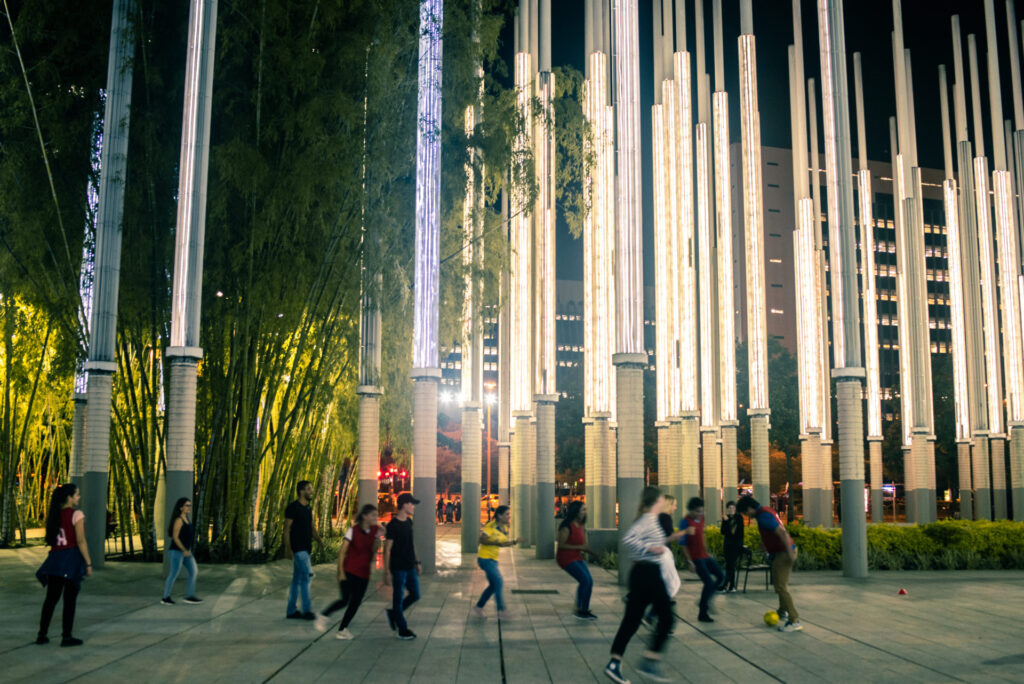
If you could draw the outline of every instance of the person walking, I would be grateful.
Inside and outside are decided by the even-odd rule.
[[[653,603],[658,615],[658,624],[640,668],[640,672],[650,679],[665,681],[660,665],[661,651],[672,627],[674,618],[670,608],[669,598],[661,573],[659,559],[662,554],[669,553],[664,532],[658,522],[658,517],[664,504],[664,499],[658,487],[648,486],[643,491],[637,519],[622,538],[621,543],[629,553],[633,564],[629,579],[629,592],[626,610],[611,647],[611,657],[603,672],[618,684],[630,684],[621,671],[621,660],[629,641],[637,631],[647,606]]]
[[[727,580],[726,592],[733,593],[737,592],[737,562],[743,550],[745,526],[744,517],[736,512],[736,505],[735,501],[729,501],[726,506],[726,515],[721,522],[721,532],[723,539],[724,556],[726,565],[725,572]]]
[[[298,498],[289,504],[285,511],[284,536],[286,558],[293,560],[293,574],[287,601],[286,617],[290,619],[314,620],[315,616],[311,610],[310,589],[313,573],[311,562],[312,540],[322,543],[318,533],[313,525],[311,503],[314,493],[313,485],[308,481],[302,480],[296,486]],[[300,596],[302,611],[297,610],[296,602]]]
[[[556,561],[561,568],[577,581],[578,585],[576,594],[574,616],[581,620],[596,620],[597,616],[590,611],[590,603],[593,587],[593,580],[583,554],[593,554],[588,545],[585,525],[587,517],[586,505],[580,501],[573,501],[568,506],[558,529],[558,543]]]
[[[416,634],[408,628],[404,613],[408,608],[420,598],[419,575],[423,565],[418,561],[414,545],[412,515],[416,505],[421,502],[409,493],[403,493],[398,497],[397,510],[387,527],[383,561],[389,572],[385,576],[385,583],[392,586],[392,607],[385,610],[389,626],[393,631],[397,630],[397,638],[404,640],[416,639]]]
[[[740,514],[755,519],[761,536],[763,549],[768,553],[771,561],[773,585],[779,599],[779,606],[777,610],[780,620],[779,631],[788,632],[799,631],[803,629],[799,616],[788,587],[789,579],[797,558],[797,548],[778,516],[771,508],[762,505],[751,496],[744,496],[738,501],[737,510]]]
[[[175,605],[170,592],[184,564],[188,574],[188,584],[186,596],[184,600],[185,604],[199,604],[203,601],[195,595],[198,568],[193,554],[194,546],[194,527],[190,520],[192,504],[188,497],[181,497],[175,504],[168,530],[171,545],[167,550],[169,558],[169,572],[166,580],[161,605]]]
[[[473,608],[473,614],[481,618],[486,618],[483,609],[489,599],[494,596],[497,606],[499,619],[509,617],[503,597],[503,579],[499,571],[498,562],[499,549],[503,547],[511,547],[521,542],[521,538],[513,540],[508,537],[511,514],[509,506],[499,506],[494,519],[486,524],[480,533],[477,565],[483,570],[488,581],[488,585]]]
[[[707,553],[704,533],[705,525],[703,500],[698,497],[693,497],[687,503],[687,514],[680,522],[681,531],[693,530],[687,537],[683,550],[688,562],[689,569],[699,576],[704,585],[699,601],[699,609],[698,620],[702,622],[714,622],[709,613],[710,603],[715,593],[724,587],[725,576],[717,561]]]
[[[367,504],[362,507],[353,524],[346,532],[341,545],[338,560],[338,579],[341,598],[333,602],[317,616],[316,627],[320,632],[326,630],[329,616],[338,610],[346,608],[336,639],[351,640],[353,636],[348,627],[361,604],[369,584],[371,571],[376,553],[380,545],[381,529],[378,523],[378,510],[373,504]]]
[[[437,504],[437,520],[439,524],[443,524],[445,516],[445,501],[443,496],[439,496]]]
[[[45,644],[49,642],[47,634],[56,605],[63,595],[62,637],[61,647],[70,647],[82,645],[83,641],[72,634],[77,599],[83,577],[92,576],[92,566],[84,529],[84,514],[77,508],[80,502],[81,494],[76,485],[69,483],[58,486],[52,494],[46,520],[45,541],[51,548],[45,560],[36,573],[37,578],[46,590],[46,596],[42,608],[36,644]]]

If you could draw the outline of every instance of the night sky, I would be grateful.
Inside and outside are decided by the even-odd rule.
[[[965,53],[964,66],[967,71],[966,35],[977,33],[986,150],[991,150],[988,105],[984,11],[983,0],[906,0],[902,3],[905,47],[911,50],[919,161],[923,167],[943,167],[937,65],[945,63],[950,86],[954,78],[950,16],[959,13]],[[845,30],[851,105],[853,98],[852,52],[861,51],[865,82],[865,107],[868,155],[873,160],[890,160],[888,118],[896,114],[891,43],[892,21],[892,0],[845,0]],[[762,145],[790,148],[790,127],[787,49],[793,40],[791,0],[753,0]],[[643,127],[643,163],[645,255],[645,282],[653,284],[652,235],[653,231],[650,184],[650,108],[653,103],[652,30],[652,0],[640,0],[641,120]],[[584,71],[584,0],[552,0],[553,65],[569,65]],[[723,0],[723,15],[726,88],[730,97],[732,142],[740,141],[737,41],[739,33],[739,0]],[[582,240],[573,240],[565,227],[560,225],[557,266],[558,278],[582,280]],[[816,0],[803,0],[805,77],[818,79],[819,71]],[[1005,0],[994,0],[999,44],[1004,117],[1013,120],[1006,28]],[[712,0],[705,0],[706,40],[708,71],[713,76]],[[692,51],[696,46],[692,0],[687,0],[687,47]],[[504,38],[504,57],[511,64],[513,44],[511,17]],[[857,146],[854,115],[851,109],[852,153],[855,158]],[[974,137],[968,91],[968,125]],[[1024,2],[1015,3],[1019,25]],[[819,136],[821,130],[819,89]],[[819,147],[824,153],[823,137]]]

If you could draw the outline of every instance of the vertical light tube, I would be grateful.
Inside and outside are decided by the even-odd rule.
[[[720,419],[726,421],[736,421],[736,407],[735,314],[733,276],[734,272],[732,246],[732,207],[730,167],[728,112],[728,94],[723,91],[713,93],[715,197],[716,240],[718,255],[718,287],[719,327],[717,336],[719,341]]]
[[[675,54],[675,71],[677,110],[679,118],[677,128],[679,147],[677,151],[678,169],[678,220],[679,232],[677,240],[679,257],[678,267],[680,312],[679,319],[679,356],[680,407],[682,413],[691,415],[700,408],[697,389],[700,382],[697,366],[698,337],[697,330],[696,266],[695,247],[696,242],[694,206],[695,202],[693,179],[693,128],[689,53],[680,52]],[[677,4],[677,11],[682,9]]]
[[[670,322],[669,311],[672,294],[670,283],[669,242],[668,234],[670,227],[666,210],[669,199],[666,192],[665,127],[664,105],[653,105],[652,110],[653,128],[654,224],[655,290],[656,421],[665,422],[671,413],[670,404],[671,361],[670,356]],[[659,469],[659,484],[663,481],[663,472]],[[660,84],[656,84],[656,89],[660,89]]]
[[[710,172],[708,154],[708,124],[700,121],[695,128],[696,156],[697,207],[698,243],[697,253],[699,261],[700,319],[700,366],[701,424],[702,428],[713,428],[716,422],[714,413],[715,377],[713,366],[713,356],[710,351],[715,343],[716,331],[711,323],[713,299],[712,264],[713,249],[711,215],[708,199],[709,195]]]

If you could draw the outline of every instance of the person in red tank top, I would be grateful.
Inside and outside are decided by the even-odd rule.
[[[578,581],[574,615],[579,620],[596,620],[597,616],[591,612],[589,607],[593,586],[593,580],[582,554],[591,552],[587,544],[585,525],[587,513],[586,505],[581,501],[573,501],[568,506],[564,517],[558,529],[558,550],[555,558],[560,567]]]
[[[61,646],[65,647],[82,645],[83,641],[72,636],[72,631],[77,599],[82,579],[92,574],[92,567],[84,530],[84,514],[77,509],[81,496],[77,486],[71,483],[58,486],[52,495],[46,521],[46,541],[51,549],[45,561],[36,573],[36,577],[47,590],[42,609],[36,644],[45,644],[49,642],[47,632],[57,603],[63,593],[62,639]]]
[[[365,504],[357,516],[352,527],[347,531],[341,545],[338,562],[338,575],[341,598],[335,601],[318,615],[315,626],[320,631],[325,631],[329,623],[329,614],[346,607],[336,638],[345,640],[354,638],[347,628],[360,606],[368,586],[374,561],[382,536],[382,530],[378,524],[378,510],[373,504]]]
[[[743,496],[737,504],[737,511],[756,520],[764,549],[770,555],[772,567],[772,578],[775,590],[779,598],[779,607],[777,611],[780,618],[779,631],[790,632],[803,630],[798,613],[788,588],[789,578],[797,558],[797,549],[786,529],[774,511],[767,506],[763,506],[750,496]]]
[[[704,501],[698,497],[692,497],[687,504],[687,516],[680,521],[680,530],[693,530],[686,538],[683,549],[689,565],[689,569],[699,576],[704,585],[700,598],[698,620],[702,622],[715,622],[710,616],[710,603],[716,592],[720,591],[724,588],[725,574],[715,559],[707,553],[704,532],[705,523],[704,514]]]

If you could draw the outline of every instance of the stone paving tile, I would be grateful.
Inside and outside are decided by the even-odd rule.
[[[161,606],[162,569],[156,564],[111,563],[82,587],[75,632],[88,643],[78,650],[32,644],[43,594],[33,575],[45,552],[39,548],[0,552],[0,679],[5,682],[222,681],[426,682],[606,682],[602,671],[624,607],[615,575],[594,567],[593,611],[602,618],[593,624],[572,618],[575,582],[552,561],[536,561],[532,550],[502,550],[501,565],[511,619],[497,621],[493,600],[483,621],[469,612],[486,583],[472,556],[459,556],[457,526],[444,526],[438,538],[440,572],[423,580],[423,597],[407,614],[418,640],[399,642],[388,628],[383,613],[391,591],[376,580],[350,629],[358,637],[352,641],[335,640],[339,612],[326,633],[317,633],[310,623],[283,619],[291,564],[201,566],[198,593],[208,600],[200,606]],[[1024,682],[1024,571],[873,573],[868,580],[845,580],[838,572],[795,573],[792,589],[806,629],[800,634],[781,634],[763,625],[762,614],[775,607],[775,596],[752,580],[749,592],[718,596],[715,624],[697,623],[695,601],[701,586],[687,574],[677,601],[675,632],[666,645],[665,671],[680,682],[900,682]],[[318,566],[313,586],[314,609],[323,607],[338,594],[332,565]],[[639,682],[635,668],[651,633],[643,626],[627,648],[624,671]],[[550,594],[512,594],[513,589],[552,590]],[[50,635],[59,634],[59,607]],[[909,596],[896,596],[900,586],[908,588]]]

